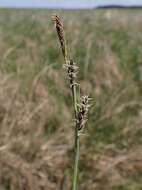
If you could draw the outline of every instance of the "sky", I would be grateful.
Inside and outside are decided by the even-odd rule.
[[[0,0],[0,7],[32,7],[39,8],[37,7],[50,8],[92,8],[101,5],[106,5],[110,4],[117,5],[142,5],[142,0]]]

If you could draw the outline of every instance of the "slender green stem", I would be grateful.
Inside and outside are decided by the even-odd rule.
[[[76,131],[77,131],[76,138],[75,142],[76,140],[75,149],[75,157],[74,170],[73,179],[72,190],[77,190],[77,183],[78,175],[79,165],[79,161],[80,147],[80,141],[78,131],[77,129]]]
[[[79,136],[79,132],[77,126],[75,126],[75,143],[74,148],[75,154],[74,169],[73,179],[72,186],[72,190],[77,190],[77,181],[78,177],[79,163],[79,159],[80,145],[79,147],[80,142],[78,141],[80,141]],[[72,93],[74,106],[75,118],[76,120],[77,116],[77,98],[76,91],[76,87],[75,83],[72,87]]]
[[[75,132],[74,137],[75,137],[74,142],[75,140],[74,144],[74,148],[75,156],[74,162],[73,177],[72,186],[72,190],[77,190],[77,182],[78,178],[79,162],[80,146],[79,146],[80,144],[79,133],[77,125],[75,123],[75,130],[74,134]],[[75,81],[71,81],[71,88],[73,101],[74,107],[74,113],[75,121],[76,123],[77,115],[77,91]],[[65,46],[65,55],[64,60],[65,58],[65,63],[68,64],[67,48],[66,44]]]

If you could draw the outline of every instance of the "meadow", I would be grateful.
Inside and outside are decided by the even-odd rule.
[[[17,10],[1,9],[0,12],[0,190],[69,190],[71,186],[73,154],[73,114],[71,94],[66,74],[63,68],[63,59],[54,26],[51,17],[53,13],[57,13],[63,18],[66,37],[72,57],[79,67],[78,79],[81,87],[81,93],[87,93],[92,99],[87,125],[84,129],[81,136],[81,158],[80,163],[79,186],[78,190],[142,190],[142,36],[142,13],[141,9],[123,9],[73,10],[64,11],[60,10]]]

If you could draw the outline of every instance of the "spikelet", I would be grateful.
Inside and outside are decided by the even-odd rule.
[[[76,65],[76,64],[71,58],[70,61],[69,59],[65,65],[64,63],[64,67],[67,71],[68,78],[70,83],[70,87],[72,88],[76,83],[75,80],[78,68]]]
[[[63,24],[59,16],[55,15],[53,15],[52,18],[53,22],[54,21],[57,33],[60,43],[62,51],[62,53],[64,57],[65,60],[67,60],[67,50],[66,46],[65,37],[64,31]]]
[[[87,120],[89,108],[90,107],[89,102],[90,98],[87,96],[82,96],[80,99],[80,104],[78,105],[79,109],[79,112],[78,110],[76,121],[78,130],[80,130],[84,127]]]

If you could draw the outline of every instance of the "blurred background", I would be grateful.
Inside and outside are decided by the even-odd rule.
[[[70,90],[66,74],[63,68],[63,59],[53,22],[51,20],[51,16],[55,13],[59,15],[63,18],[67,42],[70,53],[79,66],[78,78],[81,88],[81,93],[87,93],[92,99],[88,122],[81,136],[81,157],[80,164],[79,185],[78,190],[142,190],[142,36],[142,1],[138,0],[109,1],[103,0],[98,1],[90,0],[71,1],[27,0],[23,1],[13,0],[0,0],[0,47],[0,190],[66,190],[71,189],[72,170],[74,154],[73,153],[73,111]]]

